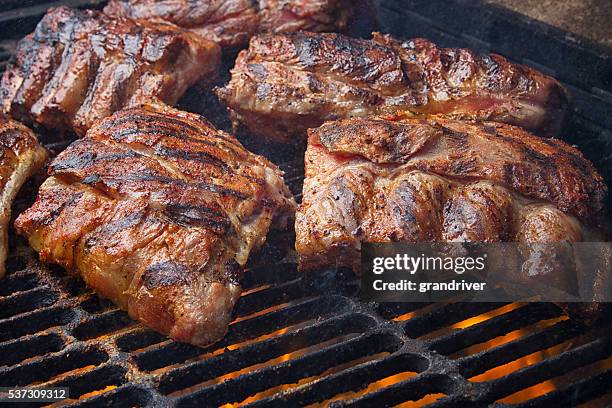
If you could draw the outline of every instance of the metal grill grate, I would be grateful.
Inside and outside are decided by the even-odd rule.
[[[545,304],[364,304],[355,298],[356,282],[340,273],[305,277],[295,270],[286,236],[274,235],[246,275],[244,289],[228,334],[220,343],[205,349],[173,342],[135,322],[109,302],[98,298],[77,278],[66,275],[61,268],[41,266],[23,240],[13,236],[7,276],[0,284],[0,384],[4,386],[70,386],[72,400],[62,402],[80,406],[214,406],[237,403],[252,406],[278,407],[304,405],[360,406],[419,405],[438,407],[495,405],[524,407],[571,406],[589,402],[598,407],[612,403],[612,316],[607,316],[594,327],[585,328],[564,317],[556,306]],[[612,177],[612,123],[609,119],[611,55],[585,43],[566,41],[563,34],[495,8],[462,1],[385,1],[379,6],[381,30],[399,36],[426,36],[444,45],[460,45],[495,51],[552,72],[568,83],[576,99],[577,113],[567,132],[607,178]],[[24,9],[14,1],[1,6],[0,21],[6,24],[2,38],[16,38],[30,30],[49,4],[38,0]],[[246,138],[247,147],[281,162],[293,192],[300,192],[303,171],[299,152],[287,147],[260,145]],[[181,100],[181,107],[203,113],[222,129],[230,126],[224,111],[211,94],[194,89]],[[35,191],[32,185],[23,191],[16,212],[27,206]],[[4,40],[0,60],[7,60],[15,41]],[[79,5],[101,4],[95,1],[79,1]],[[533,38],[528,48],[522,38]],[[17,20],[17,15],[26,15],[26,20]]]
[[[250,271],[228,334],[220,343],[206,349],[173,342],[129,319],[126,314],[84,288],[78,279],[38,265],[33,253],[23,246],[9,260],[11,270],[2,288],[0,331],[0,385],[69,386],[75,403],[84,406],[115,405],[214,406],[245,401],[253,406],[293,406],[326,402],[342,406],[371,406],[392,405],[433,395],[432,406],[489,403],[554,378],[563,386],[542,397],[528,400],[519,406],[547,406],[553,400],[567,405],[605,395],[612,379],[612,337],[608,336],[612,323],[609,318],[586,330],[563,316],[558,308],[549,304],[506,305],[498,304],[362,304],[350,296],[355,288],[351,281],[343,281],[332,294],[321,294],[320,281],[299,275],[292,264],[277,263],[274,267],[261,267]],[[534,353],[543,354],[535,363],[481,382],[478,376]],[[596,363],[585,372],[564,381],[563,376]],[[368,386],[378,383],[380,388]]]

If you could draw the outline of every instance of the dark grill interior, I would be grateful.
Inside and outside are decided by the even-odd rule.
[[[484,405],[532,407],[563,406],[606,406],[612,403],[612,316],[608,315],[587,329],[563,316],[558,308],[550,304],[364,304],[355,297],[356,282],[337,271],[312,277],[298,274],[287,246],[291,238],[278,233],[252,262],[229,334],[219,343],[206,349],[173,342],[130,320],[126,314],[85,288],[80,279],[66,275],[61,268],[41,266],[24,240],[13,236],[7,278],[0,282],[0,386],[70,387],[72,400],[62,403],[83,406],[218,406],[233,402],[258,406],[330,405],[337,406],[414,406],[428,404],[435,407]],[[501,53],[516,61],[528,63],[563,80],[575,97],[576,114],[565,132],[596,165],[609,182],[612,176],[612,131],[610,82],[612,74],[611,52],[581,41],[570,41],[566,34],[502,10],[474,2],[456,1],[385,1],[379,8],[380,30],[401,37],[425,36],[443,45],[464,46]],[[1,5],[2,68],[17,39],[31,30],[50,3],[40,0],[25,2],[10,1]],[[280,162],[295,193],[301,190],[301,158],[293,150],[276,146],[262,146],[245,139],[247,146]],[[203,113],[220,127],[228,128],[227,116],[211,95],[194,89],[180,102],[182,107]],[[36,189],[29,185],[16,206],[18,211],[28,206]],[[63,4],[90,6],[100,2],[73,0]]]

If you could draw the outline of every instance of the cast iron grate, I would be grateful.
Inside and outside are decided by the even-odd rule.
[[[0,303],[4,314],[0,324],[0,384],[20,386],[69,386],[73,400],[66,403],[84,406],[130,406],[135,405],[214,406],[243,402],[252,406],[290,406],[328,403],[337,406],[385,406],[428,397],[434,407],[488,404],[549,380],[562,385],[546,395],[527,400],[518,406],[545,406],[556,399],[568,405],[596,398],[610,391],[612,356],[611,318],[586,329],[563,316],[557,307],[549,304],[362,304],[351,296],[355,289],[350,280],[338,285],[333,294],[321,292],[320,281],[298,274],[293,264],[280,262],[270,267],[257,267],[251,271],[228,334],[220,343],[205,349],[172,342],[134,322],[108,302],[98,298],[74,278],[40,266],[31,251],[22,246],[11,258],[11,269],[3,287]],[[480,379],[482,375],[536,353],[535,362]],[[574,379],[571,374],[585,367],[589,368]]]
[[[565,318],[557,307],[549,304],[365,304],[355,298],[356,283],[340,272],[315,277],[298,274],[286,244],[292,240],[278,233],[253,261],[228,334],[221,342],[206,349],[175,343],[129,319],[126,314],[85,288],[79,279],[65,274],[60,268],[42,266],[23,240],[13,236],[7,276],[0,284],[0,384],[4,386],[69,386],[72,399],[61,404],[81,406],[221,406],[227,404],[273,407],[304,405],[358,406],[423,405],[438,407],[495,405],[527,407],[572,406],[588,402],[600,407],[612,403],[612,315],[587,328]],[[575,97],[577,113],[567,132],[606,177],[612,177],[612,123],[609,118],[611,69],[610,54],[584,42],[567,42],[563,34],[489,6],[463,1],[394,1],[384,1],[379,7],[381,30],[403,37],[426,36],[444,45],[461,45],[496,51],[555,74],[567,83]],[[0,19],[3,23],[0,59],[6,62],[14,45],[13,39],[30,30],[49,4],[38,0],[25,5],[11,2],[1,6]],[[245,138],[248,147],[279,162],[294,193],[301,190],[302,167],[299,152],[285,147],[262,145]],[[223,129],[229,127],[227,116],[211,94],[194,89],[180,103],[184,108],[201,112]],[[14,212],[26,207],[34,194],[33,186],[28,186]],[[98,6],[104,2],[75,0],[81,6]],[[66,143],[50,146],[57,151]],[[525,44],[521,38],[537,38]]]

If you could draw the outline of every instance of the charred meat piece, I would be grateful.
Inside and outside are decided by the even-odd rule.
[[[0,220],[0,279],[5,275],[5,263],[8,253],[8,227],[11,216],[11,206],[22,185],[37,171],[42,167],[47,158],[47,152],[39,143],[33,132],[25,126],[0,115],[0,190],[2,194]]]
[[[33,32],[18,43],[14,58],[3,75],[0,85],[0,105],[3,111],[26,123],[35,122],[52,129],[65,130],[71,128],[82,137],[94,121],[105,117],[120,109],[158,99],[169,104],[174,104],[188,87],[200,79],[215,74],[220,63],[220,49],[216,44],[170,24],[131,20],[126,18],[112,18],[93,10],[78,10],[62,7],[50,9]]]
[[[137,19],[161,19],[194,31],[206,38],[214,41],[223,47],[236,47],[246,45],[253,35],[266,32],[325,31],[337,31],[345,28],[352,11],[352,3],[347,0],[316,0],[312,1],[296,0],[205,0],[199,1],[177,0],[111,0],[104,10],[110,16],[124,16]]]
[[[114,301],[135,319],[176,340],[204,346],[221,338],[225,333],[236,301],[240,294],[240,278],[250,253],[264,242],[270,227],[283,227],[294,208],[294,202],[283,181],[281,171],[265,159],[249,152],[232,136],[216,129],[200,116],[157,105],[119,111],[94,125],[84,138],[73,143],[50,164],[49,177],[42,186],[35,204],[16,220],[16,230],[28,237],[32,247],[39,252],[42,261],[59,264],[81,277],[102,296]]]
[[[327,123],[319,128],[309,130],[308,145],[305,158],[305,178],[302,201],[296,216],[296,245],[302,270],[336,265],[350,267],[359,272],[360,242],[498,242],[502,241],[539,242],[582,241],[596,227],[602,211],[606,187],[594,168],[577,150],[556,139],[541,139],[511,125],[489,122],[479,124],[443,119],[389,121],[375,118],[356,118]]]
[[[442,114],[452,118],[490,120],[519,125],[543,135],[553,135],[562,120],[568,105],[568,97],[564,88],[555,80],[525,66],[511,63],[497,54],[481,55],[467,49],[440,48],[426,39],[416,39],[400,42],[387,35],[374,34],[373,40],[354,39],[337,34],[294,33],[296,34],[263,35],[252,38],[248,49],[239,54],[229,83],[216,91],[219,98],[232,110],[235,117],[257,135],[288,141],[310,128],[320,126],[324,121],[364,116],[390,114],[405,111],[417,114]]]

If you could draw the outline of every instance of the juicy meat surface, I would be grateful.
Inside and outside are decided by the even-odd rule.
[[[37,171],[42,167],[47,158],[47,152],[39,143],[34,133],[25,126],[4,116],[0,116],[0,190],[1,194],[0,209],[0,279],[5,275],[5,263],[8,253],[8,229],[11,216],[11,206],[22,185]]]
[[[347,0],[315,0],[311,1],[297,0],[204,0],[200,1],[178,0],[111,0],[104,10],[107,14],[115,16],[125,16],[138,19],[161,19],[194,31],[206,38],[214,41],[223,47],[236,47],[245,45],[253,35],[266,32],[325,31],[337,31],[345,28],[352,11],[352,3]]]
[[[131,20],[126,18],[111,18],[94,10],[79,10],[62,7],[50,9],[33,32],[18,43],[14,57],[5,71],[0,84],[0,105],[2,110],[27,123],[35,122],[51,129],[72,130],[82,137],[94,121],[105,117],[120,109],[158,99],[169,104],[175,104],[185,90],[200,79],[214,75],[220,65],[220,48],[214,43],[170,24]]]
[[[270,227],[284,227],[295,205],[278,168],[262,157],[249,152],[232,136],[216,129],[201,116],[157,105],[119,111],[94,125],[84,138],[73,143],[49,164],[49,177],[41,187],[35,204],[19,216],[15,224],[18,232],[27,236],[43,262],[56,263],[79,275],[102,296],[110,299],[129,312],[131,317],[176,340],[204,346],[221,338],[226,332],[234,305],[240,294],[240,278],[250,253],[264,242]]]
[[[556,139],[541,139],[511,125],[489,122],[477,124],[445,119],[418,120],[413,118],[398,121],[356,118],[327,123],[319,128],[309,130],[308,145],[305,157],[305,178],[302,202],[296,214],[296,245],[302,270],[336,265],[351,267],[359,273],[360,242],[465,242],[541,242],[582,241],[601,216],[606,186],[590,162],[575,149]]]
[[[253,38],[248,49],[241,52],[231,73],[231,80],[225,87],[217,89],[217,95],[233,112],[236,119],[244,124],[255,134],[288,142],[311,128],[321,125],[324,121],[408,111],[415,114],[443,114],[451,118],[489,120],[519,125],[543,135],[553,135],[563,118],[568,104],[567,92],[556,80],[526,66],[511,63],[497,54],[478,54],[468,49],[440,48],[426,39],[414,39],[401,42],[389,36],[375,33],[372,40],[356,39],[337,34],[294,33],[296,34],[262,35]]]

